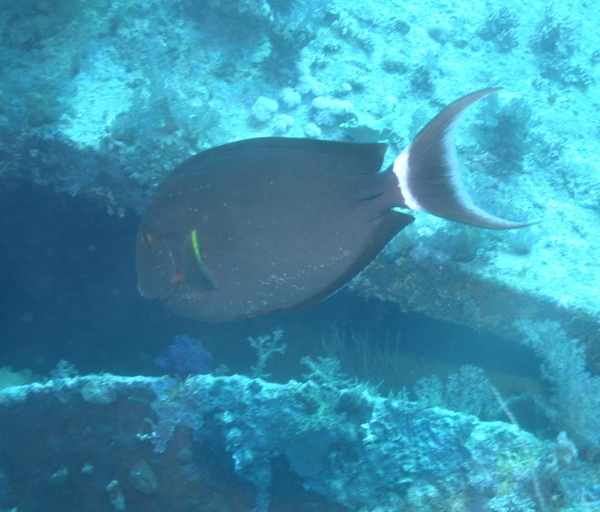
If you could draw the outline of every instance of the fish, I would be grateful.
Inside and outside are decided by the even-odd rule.
[[[488,88],[468,94],[448,105],[423,128],[403,152],[385,169],[381,171],[387,146],[383,143],[364,143],[278,137],[251,138],[221,145],[199,153],[183,162],[158,185],[141,219],[136,241],[136,261],[139,291],[143,297],[157,299],[177,313],[203,321],[221,322],[301,309],[332,295],[362,271],[400,231],[414,221],[414,216],[399,210],[419,211],[475,227],[498,230],[521,228],[533,223],[509,221],[493,215],[476,206],[461,182],[454,133],[463,113],[476,102],[501,88]]]

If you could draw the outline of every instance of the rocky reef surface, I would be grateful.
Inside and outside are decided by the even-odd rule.
[[[313,377],[304,382],[272,383],[239,375],[226,376],[198,375],[182,381],[171,378],[121,377],[108,374],[63,378],[5,389],[0,392],[0,498],[2,507],[26,512],[38,510],[43,498],[44,510],[132,511],[137,510],[273,510],[368,511],[509,510],[530,511],[582,506],[599,502],[591,481],[592,467],[577,458],[577,451],[563,432],[556,442],[542,442],[510,423],[482,421],[473,416],[406,400],[402,396],[383,398],[366,386],[338,379],[335,373],[313,363]]]
[[[18,179],[102,201],[111,216],[141,211],[157,184],[177,164],[201,150],[233,140],[272,135],[387,142],[389,162],[444,105],[470,91],[489,86],[506,87],[467,113],[456,135],[464,182],[480,207],[513,220],[540,220],[539,224],[514,232],[489,232],[419,215],[350,286],[355,293],[398,304],[399,308],[521,341],[543,360],[542,373],[553,389],[546,411],[554,427],[566,430],[586,459],[596,463],[600,442],[599,225],[600,162],[598,154],[598,5],[569,1],[554,5],[537,0],[520,9],[510,3],[464,2],[451,5],[433,1],[195,0],[6,0],[0,4],[0,178],[8,193]],[[384,399],[363,386],[317,381],[278,384],[242,377],[200,376],[185,380],[101,376],[67,378],[1,391],[0,507],[35,511],[41,495],[48,510],[65,510],[60,503],[87,510],[250,510],[340,510],[503,510],[584,509],[598,507],[597,470],[575,457],[570,441],[542,442],[511,424],[484,422],[472,416],[398,398]],[[294,509],[284,499],[286,485],[298,499]]]

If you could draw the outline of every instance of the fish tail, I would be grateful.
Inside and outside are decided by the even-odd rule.
[[[446,219],[478,227],[492,229],[510,229],[528,226],[535,222],[513,222],[492,215],[476,206],[464,187],[460,175],[456,149],[454,141],[454,132],[464,112],[472,105],[482,98],[502,88],[487,88],[464,96],[447,106],[423,128],[408,147],[394,161],[393,170],[397,177],[405,206],[414,210],[426,212]]]

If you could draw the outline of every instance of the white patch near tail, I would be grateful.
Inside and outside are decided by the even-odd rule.
[[[393,170],[398,179],[400,190],[406,206],[414,210],[426,212],[447,219],[478,227],[493,229],[510,229],[524,227],[533,224],[509,221],[492,215],[476,206],[464,187],[460,175],[456,148],[454,140],[454,132],[462,116],[468,108],[480,99],[500,89],[490,88],[469,94],[452,103],[445,108],[417,135],[413,141],[394,161]]]
[[[417,199],[411,192],[408,183],[408,175],[409,171],[408,166],[408,154],[410,146],[409,146],[394,160],[393,167],[393,171],[398,180],[402,196],[407,207],[415,211],[424,211],[423,207],[419,204]]]

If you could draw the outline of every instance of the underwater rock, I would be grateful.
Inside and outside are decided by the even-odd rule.
[[[12,484],[3,489],[3,504],[25,510],[24,499],[51,506],[60,502],[63,509],[99,511],[108,505],[150,510],[175,506],[181,512],[204,509],[207,499],[236,501],[239,510],[250,510],[253,501],[257,510],[286,511],[277,504],[278,484],[289,466],[292,475],[323,499],[320,510],[327,511],[335,504],[355,510],[396,509],[427,512],[474,505],[485,511],[493,502],[536,501],[530,469],[535,467],[540,492],[545,493],[550,484],[544,463],[561,448],[544,442],[508,423],[479,421],[476,417],[395,398],[384,398],[371,393],[368,387],[346,381],[273,383],[238,375],[226,377],[199,375],[180,382],[168,378],[122,377],[107,375],[67,378],[61,391],[64,400],[57,400],[55,383],[35,384],[0,391],[0,451],[17,445],[21,448],[3,468],[3,479]],[[106,405],[90,404],[76,399],[84,387],[119,390],[116,401]],[[578,473],[588,468],[573,463],[568,469],[570,496],[576,496],[574,485],[584,485]],[[58,469],[67,476],[53,492],[44,484]],[[552,468],[553,485],[560,486],[568,470],[559,463]],[[234,470],[225,486],[219,476],[230,471],[233,462]],[[81,471],[81,459],[94,471]],[[300,486],[295,499],[306,499]],[[106,489],[99,495],[94,489]]]
[[[148,461],[144,459],[135,463],[132,467],[129,474],[129,481],[134,489],[147,495],[150,495],[157,491],[158,485],[154,472]]]
[[[82,398],[86,401],[95,404],[108,404],[114,402],[117,398],[116,391],[110,381],[90,381],[82,387],[81,394]]]

